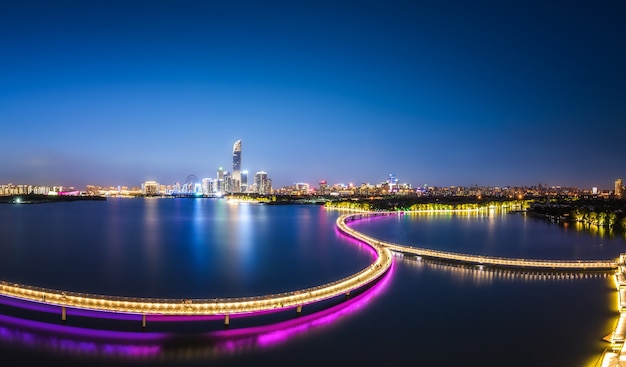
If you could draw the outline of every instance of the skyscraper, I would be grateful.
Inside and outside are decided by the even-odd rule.
[[[620,178],[615,181],[615,190],[614,194],[616,198],[621,199],[622,197],[622,179]]]
[[[217,173],[217,175],[216,192],[221,193],[225,193],[224,176],[225,173],[223,167],[219,167]]]
[[[241,192],[241,148],[242,148],[241,144],[241,140],[237,140],[234,144],[233,149],[233,160],[232,183],[232,188],[233,192]]]
[[[255,174],[255,179],[256,193],[264,195],[271,194],[271,181],[268,177],[266,172],[262,171],[260,171]]]
[[[224,187],[223,192],[227,193],[231,193],[235,191],[233,188],[232,175],[230,172],[226,171],[224,173],[223,185]]]
[[[398,190],[398,179],[397,179],[395,174],[394,173],[390,173],[392,174],[389,174],[387,182],[389,186],[389,192],[394,192]]]
[[[241,172],[241,181],[240,186],[241,192],[248,192],[248,171],[246,170],[242,171]]]

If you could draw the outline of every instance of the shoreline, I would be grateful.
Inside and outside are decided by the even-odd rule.
[[[60,202],[87,201],[105,201],[108,199],[104,196],[91,196],[69,195],[54,195],[32,194],[26,194],[22,195],[11,195],[0,197],[0,204],[12,204],[16,205],[21,204],[36,204]]]

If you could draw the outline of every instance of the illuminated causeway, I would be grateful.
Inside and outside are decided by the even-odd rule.
[[[377,252],[375,261],[367,267],[352,275],[336,281],[318,286],[284,293],[242,298],[180,299],[135,298],[81,293],[34,287],[4,281],[0,282],[0,295],[23,300],[53,305],[61,307],[62,319],[66,320],[66,308],[73,308],[97,311],[102,311],[143,315],[143,326],[145,327],[146,315],[220,315],[225,317],[225,324],[229,324],[229,315],[244,314],[284,309],[295,307],[298,313],[302,311],[302,306],[352,292],[377,280],[389,269],[392,263],[392,255],[390,250],[375,242],[363,241]],[[344,223],[345,215],[337,219],[337,226],[348,235],[353,235],[351,230]]]
[[[300,312],[303,306],[354,291],[378,279],[390,268],[392,261],[392,252],[462,263],[500,267],[571,270],[605,270],[618,268],[617,260],[535,260],[482,256],[432,250],[407,246],[381,241],[349,228],[346,223],[372,216],[400,215],[393,212],[367,212],[341,215],[336,222],[338,229],[344,233],[369,245],[376,253],[376,260],[367,267],[352,275],[336,281],[318,286],[284,293],[242,298],[178,299],[137,298],[80,293],[35,287],[2,281],[0,285],[0,295],[46,304],[60,306],[64,321],[66,307],[97,311],[103,311],[144,315],[144,327],[146,315],[219,315],[225,317],[225,323],[229,324],[229,315],[248,314],[259,312],[277,310],[294,307]]]
[[[419,257],[424,257],[453,262],[458,262],[468,264],[474,264],[478,266],[484,266],[516,268],[544,270],[579,271],[593,270],[602,271],[615,270],[618,266],[617,260],[554,260],[532,259],[510,258],[467,254],[427,249],[403,245],[381,241],[350,229],[348,229],[349,233],[354,237],[371,245],[379,245],[389,249],[395,253],[413,255]],[[360,214],[354,214],[347,217],[346,221],[355,220],[368,217],[377,216],[402,215],[402,212],[367,212]]]
[[[371,212],[355,213],[340,215],[336,222],[336,226],[341,232],[362,242],[371,247],[376,253],[375,260],[369,266],[350,276],[322,285],[289,292],[252,297],[197,299],[172,299],[138,298],[80,293],[35,287],[0,281],[0,295],[17,299],[60,307],[62,320],[66,320],[66,309],[70,308],[104,312],[109,312],[142,315],[142,327],[146,327],[146,315],[217,316],[223,317],[225,325],[229,325],[231,315],[252,315],[256,313],[293,308],[300,314],[303,306],[353,292],[380,279],[391,267],[394,255],[417,260],[422,258],[435,259],[445,262],[467,264],[480,270],[484,267],[515,270],[526,269],[531,272],[538,271],[573,273],[578,272],[601,272],[614,271],[618,294],[618,304],[620,316],[613,332],[604,339],[612,344],[602,356],[602,366],[610,367],[618,366],[620,360],[626,361],[626,350],[623,350],[626,339],[626,253],[614,260],[550,260],[507,258],[466,254],[433,250],[403,245],[377,240],[347,226],[350,222],[375,216],[403,215],[397,212]]]

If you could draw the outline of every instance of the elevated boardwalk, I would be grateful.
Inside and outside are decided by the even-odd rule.
[[[418,257],[424,257],[436,259],[442,261],[471,264],[481,267],[486,265],[501,268],[511,268],[535,270],[583,271],[615,271],[615,281],[618,294],[618,307],[620,314],[613,332],[603,339],[611,344],[598,361],[601,367],[617,367],[626,365],[626,254],[621,254],[618,260],[549,260],[509,258],[475,255],[441,251],[412,247],[378,240],[351,229],[347,229],[350,235],[365,242],[382,246],[393,251],[394,254],[409,254]],[[367,212],[343,216],[347,222],[375,216],[403,215],[396,212]]]
[[[399,253],[453,262],[484,266],[526,269],[571,271],[614,271],[618,266],[617,260],[553,260],[510,258],[467,254],[421,248],[381,241],[353,230],[349,230],[352,236],[368,243],[380,245],[393,251]],[[347,216],[346,222],[369,217],[379,216],[402,215],[402,212],[366,212]]]
[[[304,305],[310,304],[352,292],[377,280],[388,271],[392,263],[392,255],[390,250],[376,243],[363,242],[376,251],[376,257],[373,263],[353,275],[322,285],[289,292],[252,297],[233,298],[191,299],[168,299],[124,297],[81,293],[36,287],[4,281],[0,281],[0,296],[10,297],[22,300],[47,304],[61,307],[62,321],[66,319],[66,308],[74,308],[95,311],[101,311],[143,315],[143,324],[145,328],[145,315],[219,315],[225,317],[225,324],[229,324],[229,316],[236,314],[249,314],[289,308],[296,308],[298,314]],[[344,232],[347,228],[341,217],[337,221],[337,226]]]

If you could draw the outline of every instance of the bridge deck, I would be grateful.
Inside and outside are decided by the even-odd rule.
[[[387,248],[395,252],[410,254],[442,260],[458,262],[479,265],[488,265],[500,267],[571,270],[577,271],[592,270],[607,271],[616,269],[618,265],[617,260],[553,260],[510,258],[478,255],[435,250],[404,245],[389,242],[381,241],[361,233],[351,230],[353,236],[369,243],[374,243]],[[400,215],[396,212],[373,212],[352,215],[350,220],[354,220],[364,218],[371,216],[379,216]]]
[[[336,281],[318,286],[290,292],[254,297],[215,299],[166,299],[122,297],[80,293],[35,287],[0,281],[0,295],[30,301],[54,305],[98,311],[105,311],[149,315],[147,314],[168,315],[220,315],[243,314],[275,310],[300,306],[320,301],[351,292],[365,286],[381,277],[390,267],[392,263],[392,256],[390,250],[376,243],[364,242],[375,250],[377,255],[375,261],[367,267],[352,275]],[[337,227],[348,234],[348,228],[343,221],[345,216],[337,219]]]

